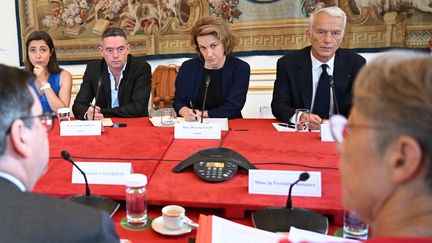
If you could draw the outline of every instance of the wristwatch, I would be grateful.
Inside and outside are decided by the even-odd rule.
[[[51,88],[51,87],[50,83],[44,83],[40,88],[40,90],[44,90],[50,88]]]

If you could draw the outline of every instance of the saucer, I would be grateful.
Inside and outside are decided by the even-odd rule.
[[[180,235],[188,233],[192,231],[192,229],[189,225],[185,224],[181,227],[179,229],[171,230],[166,228],[163,224],[163,218],[164,217],[160,216],[158,217],[152,221],[151,226],[156,232],[160,233],[160,234],[173,236]]]

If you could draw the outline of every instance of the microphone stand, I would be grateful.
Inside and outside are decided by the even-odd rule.
[[[90,189],[85,172],[81,170],[78,166],[73,160],[70,154],[66,151],[62,151],[61,154],[62,158],[71,163],[74,167],[78,169],[83,176],[85,181],[86,191],[86,195],[75,195],[68,198],[70,200],[74,202],[86,205],[107,212],[111,217],[119,208],[120,204],[116,202],[109,198],[101,196],[91,194]]]
[[[305,172],[301,173],[299,177],[295,182],[290,185],[286,207],[287,208],[291,209],[292,207],[292,198],[291,194],[293,186],[297,184],[297,183],[301,181],[305,181],[309,179],[310,175],[308,174],[310,173]]]
[[[336,113],[339,114],[340,114],[339,106],[337,101],[335,89],[334,84],[334,79],[332,75],[329,75],[329,81],[330,85],[333,95],[333,99],[336,109]]]
[[[102,84],[102,74],[101,72],[101,76],[100,76],[98,81],[97,90],[95,98],[95,101],[93,105],[93,113],[92,120],[96,119],[95,118],[95,110],[97,99],[99,95],[100,88]]]
[[[327,234],[328,228],[328,218],[314,211],[301,208],[293,208],[292,205],[291,193],[293,186],[297,184],[300,181],[305,181],[309,179],[309,173],[303,172],[295,182],[290,185],[286,207],[271,207],[262,209],[256,212],[252,213],[252,220],[255,227],[264,230],[274,232],[288,232],[291,226],[298,228],[320,233]]]
[[[203,114],[205,113],[203,113],[205,109],[206,100],[208,89],[208,88],[210,81],[210,77],[211,76],[207,75],[205,81],[205,91],[204,95],[203,104],[201,112],[201,123],[203,123]]]

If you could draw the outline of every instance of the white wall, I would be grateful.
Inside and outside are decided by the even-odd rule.
[[[18,30],[17,32],[15,1],[13,0],[2,0],[0,4],[0,16],[2,16],[2,21],[0,21],[0,28],[3,34],[0,40],[0,63],[12,66],[19,66]],[[245,117],[259,117],[259,106],[270,106],[271,96],[271,91],[249,91],[246,104],[242,112]],[[249,56],[240,58],[249,63],[252,69],[275,69],[277,60],[281,56]],[[149,62],[153,69],[161,64],[176,64],[180,65],[187,58],[178,58],[176,59],[168,59],[150,60]],[[83,74],[85,69],[85,65],[63,65],[62,67],[74,74]],[[367,60],[373,57],[376,54],[366,53],[367,54],[362,54]],[[250,86],[260,85],[264,84],[261,82],[255,82],[251,81]],[[268,80],[274,80],[274,76],[269,76]]]

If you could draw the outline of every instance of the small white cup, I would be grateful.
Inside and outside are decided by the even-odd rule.
[[[57,111],[57,116],[59,120],[59,122],[66,121],[70,121],[70,108],[59,108]]]
[[[162,214],[164,227],[165,227],[170,230],[175,230],[180,228],[184,225],[185,221],[185,210],[183,207],[176,205],[169,205],[162,208]]]

